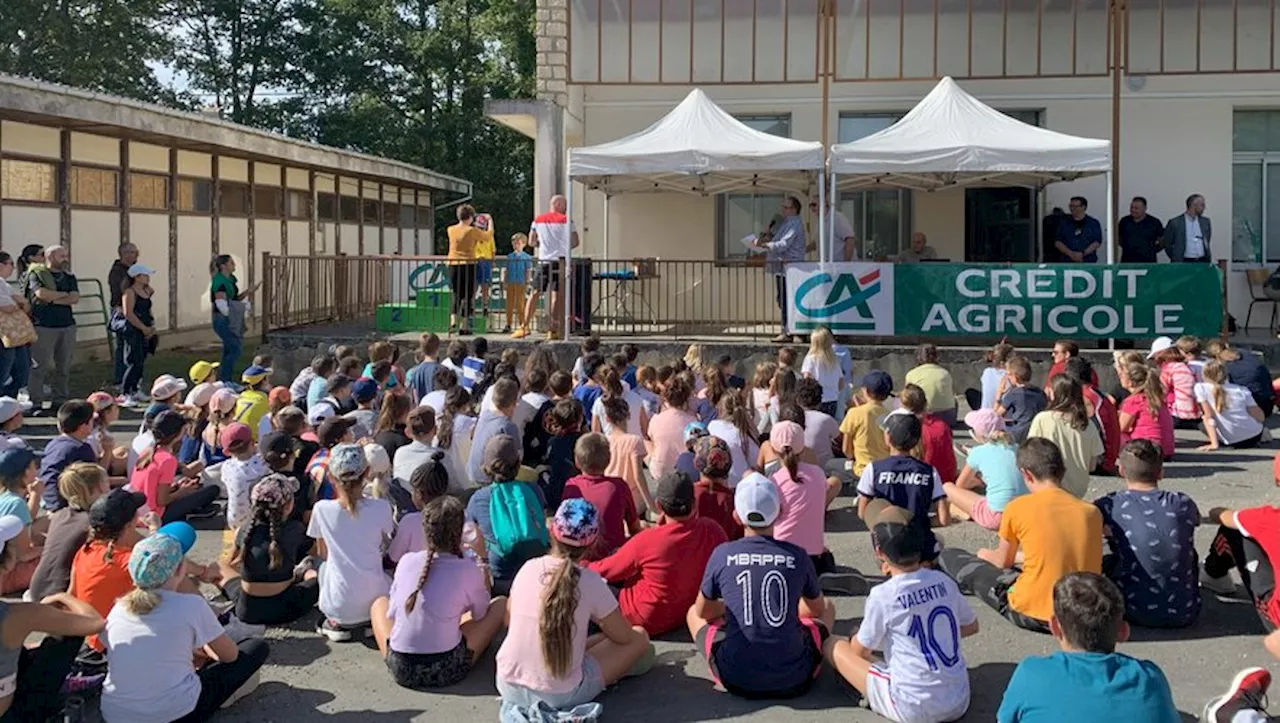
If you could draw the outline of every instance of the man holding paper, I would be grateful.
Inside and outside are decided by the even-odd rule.
[[[795,196],[786,196],[780,209],[784,220],[773,229],[772,241],[765,241],[757,239],[753,246],[766,252],[766,272],[774,275],[776,288],[777,301],[781,311],[782,327],[780,335],[773,340],[777,343],[785,343],[791,340],[787,333],[787,301],[785,277],[786,263],[804,261],[806,252],[805,230],[800,215],[802,205]]]

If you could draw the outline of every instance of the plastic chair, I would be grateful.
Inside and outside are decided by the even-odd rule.
[[[1280,308],[1280,294],[1274,297],[1268,294],[1266,288],[1267,281],[1271,278],[1272,272],[1264,268],[1262,269],[1248,269],[1246,273],[1250,295],[1250,302],[1246,316],[1245,329],[1250,328],[1251,314],[1256,304],[1272,304],[1272,310],[1268,329],[1275,329],[1277,313]]]

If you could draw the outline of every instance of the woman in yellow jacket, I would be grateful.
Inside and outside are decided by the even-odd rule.
[[[473,226],[476,212],[470,204],[459,205],[456,212],[458,223],[448,228],[449,250],[447,260],[450,273],[450,283],[452,294],[450,336],[456,331],[461,335],[471,335],[470,323],[472,314],[472,304],[476,289],[476,248],[483,240],[485,233]]]

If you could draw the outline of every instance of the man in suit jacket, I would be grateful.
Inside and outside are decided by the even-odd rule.
[[[1212,231],[1210,219],[1203,215],[1205,208],[1204,196],[1195,193],[1186,199],[1186,212],[1169,220],[1164,235],[1167,254],[1172,262],[1212,263],[1211,242]]]

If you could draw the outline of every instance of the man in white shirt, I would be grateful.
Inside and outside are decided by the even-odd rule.
[[[1165,230],[1166,251],[1172,262],[1212,263],[1211,242],[1212,229],[1209,217],[1204,216],[1205,204],[1204,196],[1198,194],[1193,194],[1186,199],[1186,213],[1170,219]]]
[[[524,318],[527,324],[533,317],[541,293],[549,292],[551,301],[548,336],[549,340],[559,337],[559,327],[564,315],[561,285],[564,272],[564,261],[569,257],[570,249],[579,247],[579,237],[572,223],[567,217],[567,199],[561,195],[555,195],[550,200],[551,211],[535,217],[529,233],[529,245],[536,249],[539,263],[535,274],[532,292],[527,300]],[[513,338],[524,338],[530,333],[526,325],[512,334]]]
[[[857,252],[856,247],[857,242],[852,225],[846,215],[837,209],[833,209],[828,201],[827,206],[827,214],[833,214],[834,231],[828,239],[827,261],[845,262],[852,261],[855,257]],[[817,201],[811,201],[809,205],[812,223],[817,224],[819,220],[818,205]]]

